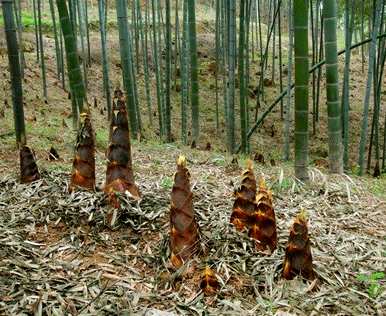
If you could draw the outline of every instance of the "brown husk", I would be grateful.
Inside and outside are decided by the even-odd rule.
[[[27,146],[22,146],[20,149],[20,172],[21,174],[20,179],[21,183],[29,183],[34,181],[40,179],[40,173],[39,173],[37,165],[35,161],[35,156],[33,150],[32,150]]]
[[[170,237],[171,261],[174,267],[179,267],[193,255],[197,251],[198,232],[192,200],[193,196],[190,187],[190,175],[188,170],[186,167],[186,160],[184,156],[180,156],[177,162],[177,171],[174,178],[174,184],[171,195],[170,226]]]
[[[128,121],[128,117],[123,93],[119,90],[115,90],[115,99],[113,103],[113,107],[110,131],[110,144],[107,153],[107,159],[108,161],[106,175],[106,182],[104,190],[108,196],[111,202],[115,207],[119,207],[119,202],[116,196],[117,192],[123,193],[128,192],[136,199],[140,199],[140,193],[134,181],[133,169],[132,168],[131,148]]]
[[[75,156],[73,161],[73,165],[71,179],[69,187],[70,192],[78,187],[89,190],[95,190],[95,137],[94,132],[92,126],[90,117],[88,113],[81,113],[81,125],[78,132],[76,145],[75,146]]]
[[[289,240],[286,249],[285,258],[283,266],[283,277],[289,280],[293,279],[295,276],[300,275],[306,279],[311,280],[315,279],[315,274],[313,270],[312,257],[309,237],[308,234],[307,221],[306,216],[301,212],[296,218],[291,228],[290,233]]]

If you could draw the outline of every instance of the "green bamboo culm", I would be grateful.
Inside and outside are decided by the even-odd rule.
[[[81,42],[81,57],[83,72],[83,76],[85,88],[87,91],[88,86],[87,67],[87,60],[86,56],[85,39],[86,33],[84,7],[84,2],[82,1],[76,1],[76,5],[77,9],[79,25],[79,31]]]
[[[254,123],[251,127],[248,132],[248,138],[250,138],[261,124],[265,121],[264,120],[268,115],[268,114],[272,112],[276,105],[280,103],[281,99],[285,97],[287,94],[288,89],[286,89],[278,96],[276,98],[260,116]],[[325,60],[322,60],[316,64],[309,69],[309,73],[312,73],[317,70],[320,70],[323,65],[325,64]],[[355,44],[350,47],[350,50],[353,50],[366,44],[372,41],[371,37],[370,39],[366,39],[360,42]],[[377,38],[378,39],[386,38],[386,33],[385,33],[378,35]],[[344,54],[346,50],[342,50],[338,52],[338,56]],[[235,152],[237,153],[241,150],[241,145],[240,145],[236,148]],[[295,84],[291,84],[291,89],[295,87]]]
[[[341,117],[341,109],[339,99],[338,61],[337,42],[336,36],[337,22],[337,5],[336,0],[324,0],[323,4],[324,26],[325,47],[326,63],[326,78],[327,100],[328,125],[329,143],[329,172],[341,174],[343,171],[342,138]]]
[[[76,39],[78,35],[77,33],[78,29],[77,16],[77,0],[68,0],[69,16],[71,21],[74,34],[74,35]],[[77,41],[76,44],[77,46]]]
[[[288,63],[287,70],[288,68],[287,85],[287,97],[285,107],[285,116],[284,139],[284,161],[288,161],[290,157],[290,129],[291,107],[291,97],[292,75],[293,53],[293,19],[291,14],[292,10],[292,0],[288,0],[288,59]]]
[[[1,0],[4,23],[4,25],[7,47],[9,64],[9,68],[11,80],[12,97],[15,127],[16,141],[18,148],[20,148],[26,145],[26,137],[24,115],[22,82],[20,64],[19,53],[14,16],[13,0]]]
[[[227,110],[226,114],[228,118],[227,135],[228,151],[232,154],[234,153],[235,145],[235,119],[234,115],[235,111],[235,80],[236,54],[236,6],[235,1],[231,1],[228,5],[227,10],[228,42],[228,71],[227,94]]]
[[[173,51],[173,55],[172,60],[173,58],[174,64],[173,71],[172,71],[174,83],[173,82],[173,87],[176,91],[177,83],[177,71],[179,64],[178,64],[180,60],[179,61],[178,54],[179,56],[181,50],[180,39],[180,29],[179,14],[179,10],[180,6],[178,0],[176,0],[175,3],[175,17],[174,26],[175,24],[174,33],[174,40],[175,46]]]
[[[88,13],[88,0],[85,0],[84,6],[85,5],[84,10],[85,8],[85,22],[86,30],[87,48],[87,64],[89,68],[91,65],[91,55],[90,38],[89,24]]]
[[[308,69],[309,65],[308,54],[308,0],[294,0],[293,8],[294,38],[295,64],[295,175],[299,180],[304,181],[308,180],[308,115],[309,75]]]
[[[216,131],[218,135],[219,133],[220,126],[219,115],[219,82],[218,82],[220,63],[221,65],[220,54],[220,4],[220,0],[216,0],[216,7],[215,28],[215,56],[216,60],[215,81],[215,100],[216,118],[215,116],[216,124]]]
[[[343,147],[343,160],[344,168],[348,170],[349,156],[349,120],[350,100],[349,93],[350,88],[349,84],[350,78],[350,67],[351,53],[350,48],[352,40],[352,31],[354,19],[354,12],[353,10],[350,17],[349,8],[350,0],[345,0],[345,15],[344,19],[345,27],[345,59],[344,78],[343,82],[342,103],[341,107],[342,109],[342,125]]]
[[[192,121],[192,137],[193,142],[197,143],[199,135],[199,95],[198,72],[197,44],[196,33],[196,28],[195,5],[195,0],[189,0],[188,3],[189,36],[190,62],[191,88],[191,99]]]
[[[64,68],[65,68],[64,56],[64,52],[63,41],[64,43],[63,34],[61,29],[60,22],[58,26],[59,27],[58,32],[59,41],[60,57],[60,73],[61,77],[62,89],[64,90],[66,89],[65,74]]]
[[[247,118],[246,93],[246,75],[245,62],[246,57],[244,51],[245,53],[245,19],[246,5],[245,0],[240,0],[240,4],[239,33],[239,47],[238,62],[238,66],[240,101],[240,115],[241,137],[241,149],[242,153],[246,153],[248,148],[248,140],[247,133],[248,129]]]
[[[22,17],[21,0],[16,0],[15,3],[15,14],[17,27],[18,33],[18,38],[19,46],[23,48],[23,28]],[[24,77],[24,70],[26,65],[25,60],[24,52],[22,48],[20,51],[20,59],[21,75],[23,79]]]
[[[134,57],[133,49],[132,45],[132,41],[130,41],[129,44],[129,53],[131,57],[130,68],[131,73],[130,75],[132,79],[133,86],[134,105],[137,124],[137,133],[141,133],[142,125],[141,113],[140,111],[138,93],[137,85],[135,68],[136,64]],[[130,38],[132,38],[132,36],[130,36],[130,31],[129,34]]]
[[[130,46],[130,38],[128,28],[127,3],[125,0],[116,0],[116,9],[119,35],[121,64],[122,66],[123,82],[126,93],[128,111],[130,123],[130,130],[132,138],[137,138],[138,126],[137,118],[132,74],[131,63],[132,60]]]
[[[36,61],[39,62],[39,44],[38,27],[37,11],[37,7],[36,4],[37,0],[33,0],[32,5],[33,9],[34,25],[35,40],[36,54]]]
[[[359,174],[362,176],[366,168],[365,163],[365,154],[367,138],[368,128],[368,119],[370,98],[371,92],[371,88],[373,83],[374,67],[376,57],[377,43],[377,35],[380,28],[381,22],[380,16],[379,12],[381,12],[382,0],[376,0],[374,4],[376,12],[372,31],[372,39],[370,44],[369,53],[369,59],[368,72],[367,83],[365,92],[364,105],[362,120],[361,133],[359,151],[359,158],[358,162],[359,168]]]
[[[187,127],[187,112],[189,97],[189,92],[188,90],[189,86],[188,79],[189,49],[189,45],[188,38],[189,34],[188,25],[188,0],[183,0],[183,32],[181,46],[181,63],[180,61],[181,69],[181,122],[181,139],[183,144],[187,145],[187,134],[188,136]]]
[[[102,50],[103,77],[104,94],[106,98],[107,105],[108,119],[110,122],[112,109],[111,104],[111,91],[110,87],[109,68],[107,49],[107,45],[106,44],[107,40],[106,33],[106,21],[105,16],[106,4],[106,0],[98,0],[98,8],[100,27],[101,44]]]
[[[141,9],[140,2],[141,1],[137,0],[136,2],[138,18],[139,22],[139,29],[141,43],[141,47],[143,54],[143,66],[144,70],[145,88],[147,108],[149,124],[149,126],[152,126],[151,99],[150,84],[149,74],[148,57],[147,51],[148,53],[147,44],[147,28],[144,28],[144,26]],[[146,24],[147,26],[147,22],[146,20]]]
[[[165,47],[166,47],[165,73],[165,105],[164,109],[165,129],[165,138],[166,142],[171,142],[171,106],[170,102],[171,72],[171,27],[170,4],[170,0],[165,0],[166,18],[166,35],[165,39],[166,43]]]
[[[38,21],[39,44],[40,64],[42,75],[43,95],[45,100],[47,100],[47,90],[46,71],[45,64],[44,47],[43,43],[42,22],[42,18],[41,9],[42,11],[41,4],[41,0],[37,0]]]
[[[163,104],[163,99],[161,95],[161,90],[162,82],[160,72],[160,65],[158,50],[158,45],[157,30],[160,28],[157,28],[156,11],[156,7],[155,0],[152,0],[152,25],[153,33],[152,31],[153,39],[153,54],[154,64],[156,79],[157,101],[159,128],[160,135],[162,138],[164,129],[163,116],[163,110],[162,112]]]
[[[56,21],[55,12],[53,1],[54,0],[49,0],[49,4],[52,21],[53,27],[54,36],[55,46],[56,65],[57,67],[57,77],[59,80],[61,71],[60,66],[60,50],[58,36]]]
[[[84,104],[86,97],[84,84],[80,67],[78,55],[76,47],[76,41],[72,27],[72,25],[67,8],[66,1],[64,0],[56,0],[57,7],[59,15],[61,28],[62,30],[64,40],[66,55],[67,69],[68,75],[71,94],[74,99],[76,106],[72,108],[73,112],[73,128],[77,130],[78,124],[79,113],[82,113],[84,109]]]

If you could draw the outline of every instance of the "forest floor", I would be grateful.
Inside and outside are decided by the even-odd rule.
[[[102,91],[102,81],[98,33],[92,33],[93,66],[88,71],[90,104],[97,98],[97,108],[91,107],[96,136],[97,192],[67,193],[75,135],[71,127],[71,103],[55,74],[54,46],[52,38],[45,38],[49,98],[46,104],[41,95],[41,73],[35,59],[32,33],[25,34],[25,50],[27,61],[24,85],[24,94],[28,144],[35,150],[43,179],[30,185],[18,185],[18,155],[15,145],[9,81],[1,79],[0,94],[4,116],[0,121],[0,313],[9,314],[31,313],[42,314],[119,314],[134,312],[149,315],[161,315],[160,310],[174,314],[215,314],[232,315],[285,313],[304,315],[332,314],[381,315],[386,307],[385,275],[386,249],[386,180],[352,175],[328,176],[324,163],[327,154],[325,114],[323,110],[317,134],[311,138],[311,157],[315,162],[310,169],[310,182],[304,186],[294,179],[292,163],[281,162],[282,132],[278,109],[268,117],[264,125],[252,139],[252,152],[263,153],[267,162],[273,158],[276,164],[255,164],[255,174],[264,175],[273,193],[278,231],[278,249],[270,256],[257,252],[246,234],[236,232],[229,222],[233,201],[233,192],[239,181],[239,176],[248,156],[240,156],[235,164],[223,150],[221,129],[217,138],[214,117],[214,82],[208,71],[213,60],[213,35],[205,33],[205,24],[199,33],[200,65],[200,95],[204,120],[198,149],[192,149],[179,143],[165,144],[154,140],[157,131],[146,121],[142,142],[133,141],[133,159],[136,181],[142,193],[142,200],[137,203],[122,197],[122,209],[117,212],[108,206],[102,191],[106,162],[104,153],[108,142],[108,131]],[[200,234],[201,253],[180,270],[175,271],[170,267],[168,245],[170,196],[176,159],[179,154],[187,155]],[[294,217],[301,208],[308,212],[314,267],[318,277],[317,282],[285,281],[280,276],[289,229]],[[358,56],[354,56],[352,73],[352,130],[353,148],[357,148],[361,113],[360,109],[365,83]],[[221,286],[214,297],[204,297],[199,288],[200,273],[207,264],[216,271]],[[110,35],[111,74],[114,87],[119,86],[120,77],[118,44],[112,30]],[[6,54],[0,56],[0,77],[8,79]],[[61,156],[58,161],[50,161],[47,154],[52,145]],[[179,131],[179,106],[175,101],[173,127]],[[268,101],[278,94],[278,86],[268,87]],[[202,150],[208,141],[212,144],[212,151]],[[143,92],[143,75],[138,81]],[[172,98],[178,100],[177,91]],[[357,161],[354,153],[351,161]]]

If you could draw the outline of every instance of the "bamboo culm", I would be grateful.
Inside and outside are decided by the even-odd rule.
[[[341,108],[339,102],[339,91],[338,68],[338,58],[336,32],[337,26],[337,5],[336,0],[325,0],[323,3],[324,25],[325,44],[326,64],[326,78],[327,100],[328,125],[329,153],[329,172],[341,174],[343,170],[342,140],[341,117]]]
[[[76,47],[76,40],[67,8],[66,1],[64,0],[56,0],[60,21],[62,31],[64,39],[66,54],[67,70],[69,81],[71,93],[73,100],[76,104],[75,109],[73,106],[73,124],[76,129],[78,125],[78,120],[79,112],[82,113],[84,108],[85,99],[86,99],[85,87],[83,81],[82,74],[80,68],[78,55]]]
[[[294,40],[295,62],[295,176],[302,181],[308,180],[308,83],[309,75],[308,68],[309,64],[308,55],[308,15],[304,13],[308,11],[308,0],[296,0],[293,7],[294,21]]]
[[[133,82],[131,64],[132,59],[130,53],[130,37],[128,29],[127,4],[126,0],[116,0],[116,9],[118,25],[119,36],[120,46],[120,52],[122,68],[123,82],[126,93],[128,111],[129,115],[131,137],[137,138],[138,125],[136,109],[134,92],[133,87]]]
[[[13,108],[15,127],[16,141],[18,148],[20,148],[26,145],[26,136],[23,103],[23,94],[21,72],[20,68],[19,49],[17,39],[15,21],[14,23],[13,0],[2,0],[2,9],[4,21],[4,26],[7,46],[11,84]]]
[[[381,24],[380,14],[375,14],[375,18],[374,25],[372,32],[372,38],[369,51],[369,56],[368,75],[365,93],[363,113],[361,131],[358,165],[359,165],[359,174],[363,176],[365,169],[365,152],[367,139],[368,123],[368,118],[371,88],[373,81],[373,77],[374,65],[376,57],[377,39],[377,34]],[[380,13],[381,9],[382,0],[376,0],[376,12]]]
[[[109,72],[109,68],[107,48],[106,24],[105,16],[106,4],[106,0],[98,0],[98,9],[100,25],[100,32],[101,40],[102,54],[103,76],[103,84],[107,105],[108,119],[110,122],[111,116],[112,107],[111,100],[111,92]]]

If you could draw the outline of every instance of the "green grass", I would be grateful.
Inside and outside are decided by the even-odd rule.
[[[226,165],[226,158],[222,155],[214,155],[214,156],[211,161],[214,165],[218,166],[222,166],[225,167]]]
[[[30,29],[34,28],[34,20],[33,13],[31,12],[22,11],[22,23],[25,29]],[[53,24],[51,19],[48,14],[43,14],[42,19],[42,27],[43,31],[46,31],[51,30]],[[4,24],[3,16],[0,16],[0,26],[3,26]]]
[[[369,184],[369,190],[375,195],[382,198],[385,198],[386,194],[386,175],[384,174],[378,179],[372,179],[372,180]]]
[[[163,189],[168,190],[170,190],[173,186],[173,179],[169,177],[163,177],[160,183],[160,185]]]
[[[105,128],[107,129],[100,129],[96,131],[95,135],[96,143],[96,147],[99,148],[103,149],[107,148],[108,144],[109,134],[109,129]]]
[[[381,284],[386,280],[386,276],[384,272],[379,271],[368,274],[361,274],[357,275],[357,280],[362,283],[366,288],[367,286],[367,291],[370,297],[375,298],[380,295],[383,290],[384,290],[384,286]]]

